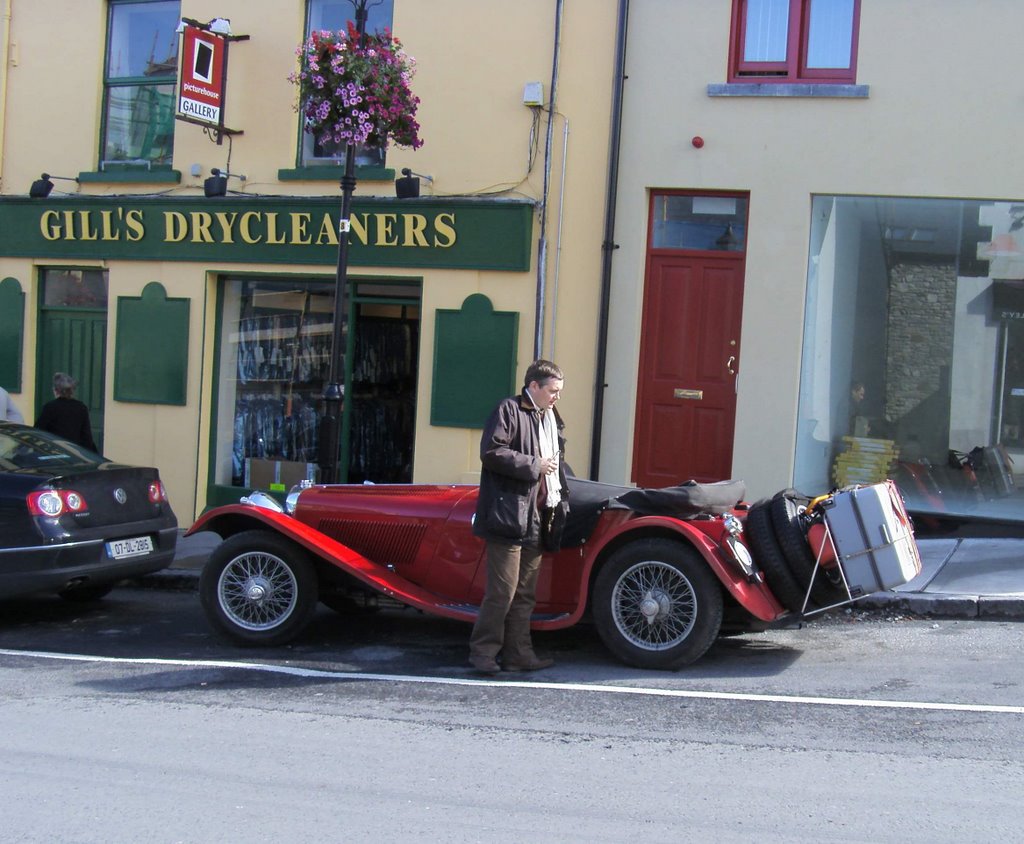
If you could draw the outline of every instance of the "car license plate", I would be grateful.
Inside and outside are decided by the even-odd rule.
[[[149,554],[153,551],[152,539],[148,536],[142,536],[111,541],[106,543],[108,556],[114,559],[121,559]]]

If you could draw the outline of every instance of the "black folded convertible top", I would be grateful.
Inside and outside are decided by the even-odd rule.
[[[746,495],[745,482],[738,480],[728,480],[714,483],[699,483],[691,481],[681,485],[659,489],[634,489],[618,496],[609,506],[627,508],[644,515],[669,515],[679,518],[692,518],[701,514],[723,514],[733,509]]]
[[[659,489],[627,487],[568,477],[570,510],[562,539],[562,547],[573,547],[582,544],[590,535],[602,511],[609,508],[628,509],[642,515],[666,515],[682,519],[691,519],[703,514],[725,514],[745,498],[746,492],[745,483],[738,479],[707,484],[690,481],[681,485]]]

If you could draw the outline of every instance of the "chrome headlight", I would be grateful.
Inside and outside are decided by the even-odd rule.
[[[302,479],[298,485],[293,486],[286,497],[284,511],[290,515],[294,514],[300,495],[304,490],[309,488],[313,485],[313,481],[306,479]]]
[[[240,500],[240,503],[263,508],[280,513],[285,512],[278,501],[266,493],[261,491],[254,491],[247,496],[243,496]]]

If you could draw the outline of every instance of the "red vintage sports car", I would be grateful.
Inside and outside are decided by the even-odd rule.
[[[855,507],[854,490],[810,500],[789,489],[751,506],[742,503],[746,487],[740,481],[683,485],[666,489],[635,489],[569,478],[571,513],[560,552],[544,556],[532,629],[553,630],[577,624],[589,610],[603,643],[623,662],[647,669],[676,669],[703,656],[719,634],[793,624],[805,615],[905,581],[921,569],[903,504],[891,482],[858,490],[876,510]],[[237,643],[275,646],[296,639],[308,624],[319,602],[341,612],[387,599],[436,615],[473,622],[484,591],[486,568],[483,542],[471,533],[478,488],[470,485],[314,485],[292,490],[284,508],[263,492],[205,513],[188,532],[213,531],[224,538],[204,568],[200,581],[200,598],[210,623]],[[879,577],[876,563],[896,569]],[[877,559],[886,550],[894,560]]]

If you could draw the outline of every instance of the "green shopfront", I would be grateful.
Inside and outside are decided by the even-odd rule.
[[[283,491],[302,478],[316,479],[321,460],[320,421],[332,350],[340,201],[334,197],[234,197],[210,199],[124,196],[47,199],[0,198],[0,303],[6,344],[0,384],[31,400],[27,418],[44,402],[52,368],[70,371],[91,390],[93,413],[108,430],[103,451],[113,458],[141,462],[149,455],[124,440],[154,429],[149,461],[193,491],[195,508],[236,500],[248,489]],[[517,200],[365,198],[354,203],[349,240],[349,271],[341,350],[344,396],[339,467],[347,482],[411,482],[417,474],[417,451],[431,452],[431,427],[480,427],[486,407],[513,389],[520,355],[520,311],[532,315],[535,283],[531,272],[533,204]],[[87,330],[72,320],[80,312],[88,316]]]

